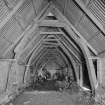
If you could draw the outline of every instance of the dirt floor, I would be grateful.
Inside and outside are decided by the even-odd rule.
[[[92,98],[87,95],[87,93],[77,91],[75,87],[74,88],[62,91],[58,91],[60,90],[55,86],[54,86],[53,82],[49,81],[51,82],[49,82],[42,84],[38,85],[33,88],[32,87],[28,88],[20,95],[12,102],[11,101],[10,105],[94,105],[94,101],[92,101]]]

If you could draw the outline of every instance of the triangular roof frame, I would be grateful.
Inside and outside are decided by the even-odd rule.
[[[63,25],[62,27],[69,33],[70,37],[72,37],[77,44],[78,44],[82,51],[86,60],[87,67],[90,81],[91,87],[92,85],[92,90],[96,89],[97,83],[95,72],[95,69],[94,68],[92,59],[87,59],[90,58],[91,58],[90,52],[88,48],[90,48],[94,53],[95,54],[97,55],[97,50],[96,52],[94,48],[93,50],[93,48],[83,37],[75,28],[67,19],[59,10],[51,1],[44,10],[42,10],[41,14],[34,20],[37,25],[38,23],[38,25],[42,23],[45,18],[49,13],[53,13],[55,16],[59,21],[59,23],[62,23]],[[30,63],[30,60],[29,61]]]
[[[82,41],[83,39],[83,41],[86,45],[86,47],[87,45],[89,49],[90,48],[92,52],[96,55],[98,55],[98,53],[86,40],[77,30],[70,22],[60,11],[52,2],[50,2],[48,7],[46,8],[48,9],[42,10],[43,13],[38,20],[42,21],[43,20],[44,20],[46,16],[50,13],[51,13],[59,20],[67,24],[75,33],[76,34],[75,36],[72,36],[76,38],[76,35],[80,38]],[[35,20],[37,21],[36,18]]]
[[[49,13],[53,13],[55,16],[59,21],[59,23],[63,23],[59,25],[63,25],[62,27],[69,33],[70,37],[72,37],[77,44],[78,44],[82,51],[86,60],[88,72],[91,85],[93,90],[96,88],[97,82],[94,68],[92,59],[88,59],[91,58],[90,52],[88,48],[89,48],[93,51],[95,55],[97,55],[97,51],[95,51],[95,50],[83,37],[75,28],[67,19],[59,10],[51,1],[41,12],[34,20],[34,24],[38,24],[37,25],[41,24],[41,23]],[[22,37],[24,37],[24,34],[28,32],[26,31],[30,31],[27,29],[33,28],[30,26],[34,25],[33,24],[29,26],[20,38],[16,41],[15,45],[8,49],[14,48],[14,46],[16,46],[18,44]],[[29,61],[30,63],[31,58]]]

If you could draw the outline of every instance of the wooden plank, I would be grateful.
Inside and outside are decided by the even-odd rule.
[[[66,23],[66,27],[68,25],[69,26],[68,30],[70,31],[71,30],[76,34],[78,35],[78,37],[80,37],[89,48],[93,51],[95,55],[98,55],[97,51],[87,42],[84,38],[77,30],[70,22],[71,21],[68,21],[64,15],[57,9],[58,8],[53,5],[55,4],[51,4],[54,6],[55,10],[55,15],[59,18],[60,16],[60,21],[62,16],[62,21]],[[75,34],[73,37],[75,37],[77,39],[77,36]],[[65,26],[64,24],[63,26]]]
[[[29,30],[31,27],[31,25],[29,25],[26,29],[17,39],[14,43],[14,45],[13,43],[10,47],[9,46],[5,52],[4,51],[3,57],[8,57],[9,55],[7,54],[12,53],[13,48],[14,50],[16,46],[17,46],[24,36],[25,34],[26,36],[26,34]]]
[[[72,46],[76,49],[78,53],[82,53],[81,52],[75,44],[64,34],[66,33],[61,34],[67,39],[68,39],[68,40]]]
[[[40,32],[41,35],[62,35],[64,33],[60,32]]]
[[[79,54],[81,54],[81,52],[78,48],[72,41],[73,40],[68,39],[70,38],[68,37],[67,36],[64,32],[62,35],[57,35],[56,37],[61,40],[63,40],[65,42],[66,39],[68,41],[66,42],[73,48],[74,48],[75,51]],[[64,35],[65,39],[65,40],[62,39]],[[70,43],[68,43],[68,42],[69,42]],[[69,46],[68,45],[68,47],[69,47]]]
[[[105,51],[104,51],[100,53],[99,53],[98,57],[102,58],[105,57]]]
[[[103,26],[92,13],[87,9],[86,9],[85,5],[84,5],[80,2],[77,0],[75,0],[76,2],[80,7],[91,19],[98,27],[105,35],[105,30]]]
[[[14,11],[10,11],[12,12],[1,22],[0,27],[1,28],[6,24],[11,17],[15,14],[17,10],[21,7],[25,0],[20,0],[20,1],[13,10]]]
[[[80,85],[82,88],[83,84],[83,74],[82,65],[80,65],[80,71],[79,69],[80,73]]]
[[[46,42],[43,42],[41,43],[47,47],[55,47],[59,46],[59,43]]]
[[[63,53],[62,51],[57,48],[56,47],[57,50],[61,55],[68,66],[69,66],[69,63],[66,57]]]
[[[75,54],[72,50],[67,48],[73,56],[77,59],[78,62],[81,62],[79,57],[76,55]],[[65,45],[67,47],[68,47],[68,46],[63,43],[62,44],[59,40],[60,47],[64,48],[62,49],[67,49],[63,46]],[[64,52],[69,53],[67,51]],[[63,45],[63,44],[64,44],[64,45]]]
[[[101,33],[97,34],[96,36],[93,36],[95,37],[90,40],[89,41],[90,44],[97,50],[98,54],[99,54],[105,51],[105,36]]]
[[[32,2],[32,0],[30,1],[31,0],[26,0],[24,3],[15,14],[15,18],[18,23],[23,30],[31,23],[36,16],[34,10]]]
[[[66,41],[61,39],[61,38],[57,38],[60,39],[58,41],[65,45],[78,59],[81,59],[80,53],[71,45],[73,44],[69,45],[71,44],[64,42]],[[76,51],[73,51],[74,50]]]
[[[12,53],[11,52],[19,43],[23,38],[25,36],[27,36],[27,34],[32,28],[33,27],[37,27],[35,26],[36,24],[36,23],[41,16],[42,16],[43,12],[45,12],[48,8],[50,4],[48,2],[48,6],[47,4],[46,6],[34,20],[24,31],[17,39],[14,43],[14,44],[9,47],[6,51],[3,56],[5,57],[6,55],[8,58],[8,53]],[[21,5],[19,5],[18,9],[14,10],[17,11],[19,9],[24,2],[23,1]],[[7,21],[8,23],[9,18]],[[12,17],[11,15],[10,19]],[[4,24],[3,22],[4,25],[3,26],[7,23]],[[23,0],[21,0],[21,1],[22,1]],[[24,1],[25,1],[26,0],[24,0]],[[14,13],[15,15],[15,12]],[[12,15],[13,15],[13,14],[12,13]],[[2,28],[2,27],[1,26],[1,28]]]
[[[37,30],[37,28],[38,27],[37,24],[35,24],[32,26],[30,27],[27,30],[25,30],[25,32],[24,32],[24,38],[21,40],[21,42],[18,44],[18,46],[15,48],[14,52],[18,53],[17,52],[20,52],[21,51],[22,52],[26,45],[30,43],[30,40],[32,40],[34,36],[35,32],[34,31],[36,31]],[[31,39],[29,40],[29,39]],[[33,32],[34,32],[34,33]]]
[[[87,66],[89,75],[90,82],[92,87],[92,90],[94,90],[96,86],[97,82],[95,74],[95,71],[93,65],[92,60],[89,60],[88,57],[90,57],[90,52],[89,54],[88,46],[97,56],[97,51],[94,50],[96,49],[91,48],[93,47],[89,45],[89,44],[83,37],[76,29],[67,19],[63,16],[59,10],[55,7],[56,11],[56,14],[60,16],[58,17],[62,17],[64,22],[67,24],[63,26],[65,27],[64,28],[68,31],[69,34],[70,32],[71,37],[82,47],[83,47],[84,56],[85,56],[87,62]],[[75,35],[76,33],[78,36],[78,37]],[[82,42],[84,43],[79,43]]]
[[[51,39],[45,38],[47,39],[43,39],[43,41],[59,41],[59,39]]]
[[[47,0],[33,0],[33,4],[35,9],[36,14],[38,15],[47,4]]]
[[[79,39],[80,42],[83,42],[81,44],[83,47],[85,52],[84,53],[84,54],[86,61],[88,72],[89,77],[92,89],[92,90],[96,89],[97,81],[94,67],[92,59],[88,59],[92,57],[91,56],[89,50],[85,44],[84,42],[81,41],[83,40]]]
[[[62,44],[59,45],[62,47],[62,48],[66,53],[69,57],[71,62],[74,69],[75,75],[76,75],[76,79],[78,79],[78,75],[76,69],[77,71],[76,67],[73,57],[67,50],[65,47],[64,48]],[[76,59],[78,60],[77,57]],[[78,62],[80,62],[79,60]],[[75,56],[74,55],[74,57],[75,57]]]
[[[64,24],[61,22],[57,20],[42,20],[44,21],[39,22],[41,21],[38,22],[39,26],[45,26],[58,27],[64,27]]]

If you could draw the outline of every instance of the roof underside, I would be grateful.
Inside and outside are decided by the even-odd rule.
[[[105,53],[105,1],[103,0],[52,0],[55,5],[69,21],[76,29],[98,53],[99,56],[101,57],[105,56],[104,51]],[[10,47],[20,38],[22,34],[26,29],[38,15],[46,6],[48,3],[48,1],[46,0],[0,0],[0,57],[2,57],[3,53]]]

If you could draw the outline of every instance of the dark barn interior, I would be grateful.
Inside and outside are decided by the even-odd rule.
[[[105,105],[105,43],[105,0],[0,0],[0,105]]]

